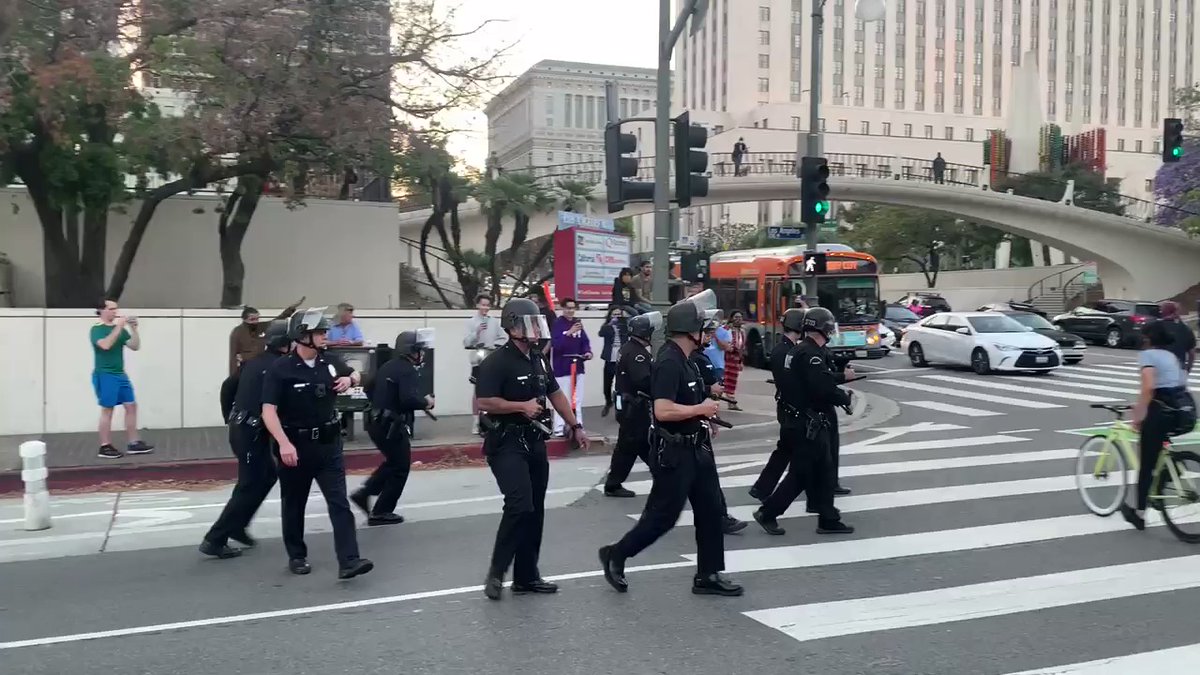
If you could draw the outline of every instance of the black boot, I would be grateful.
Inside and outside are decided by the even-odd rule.
[[[748,524],[744,521],[740,521],[727,513],[722,517],[722,529],[724,534],[729,535],[735,534],[746,528]]]
[[[383,513],[381,514],[371,514],[368,518],[368,525],[371,526],[397,524],[404,523],[404,517],[395,513]]]
[[[502,598],[503,580],[503,576],[491,573],[485,578],[484,589],[485,596],[492,600],[498,601]]]
[[[340,567],[338,574],[338,578],[343,580],[348,579],[365,574],[371,571],[374,566],[372,561],[364,558],[359,558],[344,566]]]
[[[742,595],[744,590],[742,586],[728,580],[724,579],[720,573],[715,573],[705,576],[695,576],[692,589],[693,594],[708,595],[719,595],[733,597]]]
[[[228,544],[217,545],[207,540],[203,540],[199,546],[199,550],[202,554],[220,559],[228,559],[240,556],[242,555],[242,550],[230,547]]]
[[[604,496],[622,498],[632,498],[636,496],[636,493],[620,485],[611,488],[606,486],[604,489]]]
[[[539,577],[531,581],[518,583],[514,581],[511,589],[514,594],[550,594],[557,593],[559,587],[555,583],[547,581]]]

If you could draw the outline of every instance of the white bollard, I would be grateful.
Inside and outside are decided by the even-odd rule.
[[[47,485],[48,471],[45,460],[46,446],[43,441],[28,441],[20,445],[19,452],[23,464],[22,479],[25,484],[24,504],[25,522],[25,530],[32,531],[49,529],[51,525],[49,495]]]

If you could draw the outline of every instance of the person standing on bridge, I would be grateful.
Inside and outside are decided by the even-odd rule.
[[[939,151],[932,163],[932,173],[935,183],[940,184],[944,184],[944,175],[946,167],[946,162]]]
[[[745,155],[749,153],[743,138],[739,137],[738,141],[734,144],[732,154],[732,160],[734,164],[735,172],[735,176],[743,176],[742,167]]]

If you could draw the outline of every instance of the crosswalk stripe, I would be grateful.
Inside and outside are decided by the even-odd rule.
[[[1107,370],[1113,370],[1123,372],[1132,372],[1140,369],[1136,364],[1132,365],[1104,364],[1106,363],[1095,363],[1090,366],[1094,368],[1099,368]]]
[[[964,447],[973,447],[1023,442],[1031,439],[1012,435],[997,434],[991,435],[953,438],[945,439],[931,439],[919,441],[890,442],[875,442],[869,439],[841,447],[840,455],[873,454],[919,450],[946,449]]]
[[[1130,378],[1108,377],[1086,373],[1089,372],[1083,369],[1077,370],[1064,368],[1055,372],[1054,377],[1065,377],[1085,380],[1118,384],[1132,384],[1137,381]]]
[[[1024,671],[1009,675],[1127,675],[1134,673],[1166,672],[1188,663],[1200,663],[1200,644],[1193,644],[1179,647],[1115,657],[1074,664]]]
[[[940,470],[1064,460],[1076,457],[1079,450],[1072,448],[1065,449],[936,459],[839,466],[839,478],[851,477],[921,472]],[[721,486],[726,489],[752,486],[757,479],[757,474],[744,474],[733,476],[721,476]],[[637,491],[649,491],[653,481],[645,480],[634,482],[625,482],[626,488]],[[602,485],[596,488],[602,490]]]
[[[1130,387],[1116,387],[1086,382],[1077,382],[1059,379],[1055,380],[1051,380],[1056,386],[1076,388],[1094,391],[1105,391],[1120,394],[1126,396],[1138,394],[1138,389]],[[1079,395],[1072,394],[1071,392],[1066,392],[1066,394],[1078,399],[1083,400]],[[1105,397],[1105,400],[1111,401],[1124,397]]]
[[[816,567],[991,548],[1126,531],[1132,528],[1119,518],[1100,518],[1090,514],[1085,514],[919,533],[859,539],[844,539],[812,544],[729,550],[725,554],[726,569],[730,574]],[[1146,511],[1147,528],[1161,526],[1163,521],[1158,511]],[[696,554],[688,554],[682,557],[694,562]]]
[[[939,381],[997,390],[1053,398],[1060,398],[1079,401],[1100,403],[1115,400],[1111,397],[1102,397],[1055,391],[1034,387],[1024,386],[945,375],[924,375],[921,379]]]
[[[981,401],[1034,409],[1050,409],[1067,407],[1063,405],[1039,401],[1023,401],[1008,397],[996,396],[967,390],[944,387],[893,379],[884,379],[875,381],[881,384],[938,394],[968,399],[974,401]]]
[[[918,626],[926,626],[1027,612],[1099,601],[1200,587],[1200,575],[1195,574],[1200,555],[1085,569],[910,593],[775,608],[745,612],[746,616],[800,641],[807,641]]]
[[[1004,413],[997,412],[931,401],[901,401],[906,405],[918,407],[931,410],[970,417],[978,417],[1004,415]]]
[[[847,496],[838,498],[837,507],[844,513],[850,513],[1006,497],[1070,491],[1076,489],[1076,475],[1066,475],[1029,479],[946,486],[900,491]],[[810,517],[814,514],[806,513],[804,500],[798,498],[785,513],[779,516],[779,520]],[[729,514],[742,520],[751,520],[758,505],[728,507]],[[682,512],[676,526],[687,527],[692,525],[691,510]],[[637,520],[640,514],[626,514],[630,519]],[[1129,472],[1128,479],[1135,480],[1135,473]]]

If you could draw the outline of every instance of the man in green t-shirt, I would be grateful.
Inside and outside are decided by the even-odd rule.
[[[146,454],[152,452],[153,446],[139,439],[137,424],[137,409],[132,386],[124,368],[124,347],[136,351],[141,347],[136,318],[127,319],[119,314],[117,302],[105,299],[97,308],[99,322],[90,329],[90,340],[94,353],[93,387],[101,410],[98,432],[101,444],[98,454],[101,458],[113,459],[121,457],[125,454]],[[118,404],[124,407],[128,444],[124,454],[111,444],[111,431],[113,411]]]

